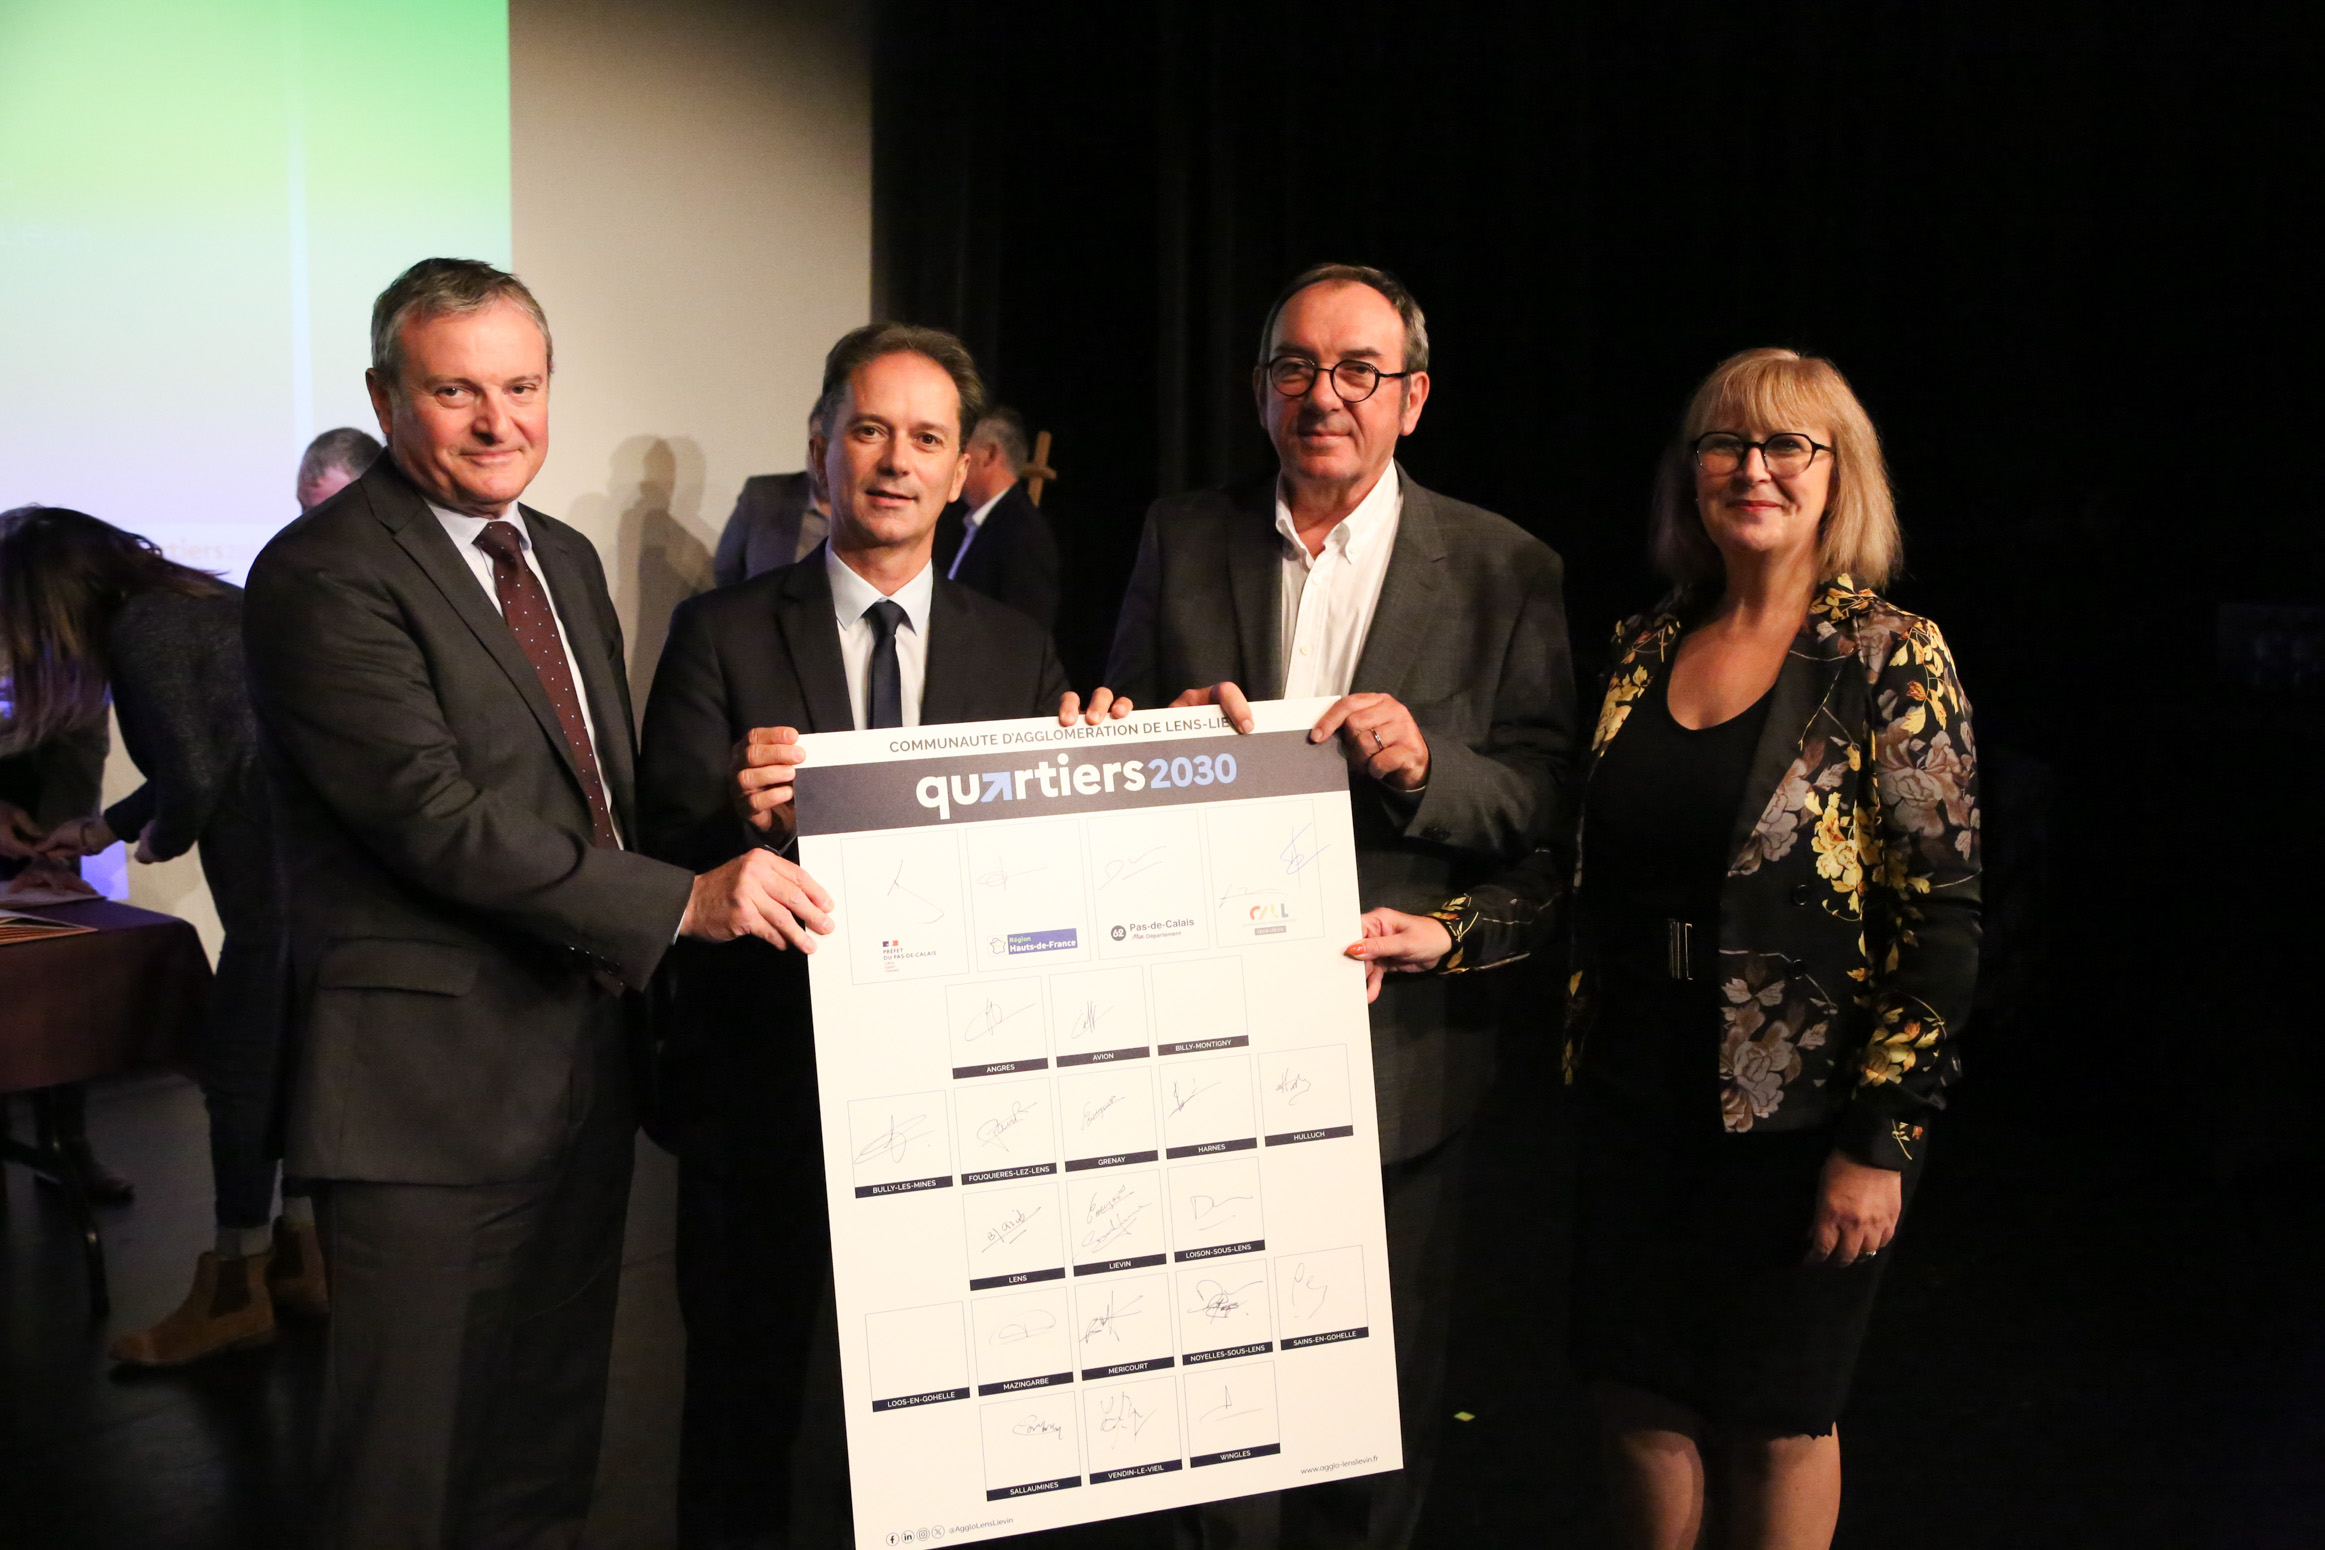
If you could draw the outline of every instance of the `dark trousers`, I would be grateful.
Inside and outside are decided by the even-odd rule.
[[[252,937],[229,933],[222,944],[195,1065],[207,1108],[217,1224],[230,1229],[266,1226],[272,1209],[277,1163],[281,1154],[282,1044],[285,985],[284,947],[278,932]]]
[[[593,1004],[574,1077],[570,1124],[563,1149],[534,1177],[497,1185],[447,1186],[331,1181],[320,1190],[317,1210],[334,1279],[322,1426],[325,1463],[321,1541],[332,1550],[562,1550],[578,1543],[588,1513],[599,1452],[633,1153],[634,1121],[618,1003],[604,997]]]
[[[688,1336],[679,1479],[679,1543],[684,1550],[734,1550],[787,1544],[791,1539],[793,1450],[802,1428],[804,1395],[820,1326],[830,1322],[830,1242],[820,1155],[812,1146],[784,1151],[748,1150],[730,1160],[681,1159],[676,1254],[677,1285]],[[836,1368],[836,1347],[823,1357]],[[845,1450],[837,1457],[844,1480]]]
[[[1397,1471],[1207,1504],[1179,1515],[1178,1544],[1185,1550],[1406,1550],[1417,1528],[1443,1425],[1443,1390],[1469,1136],[1465,1130],[1418,1157],[1384,1166],[1382,1175],[1405,1467]]]

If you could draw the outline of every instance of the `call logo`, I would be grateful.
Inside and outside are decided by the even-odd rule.
[[[1286,903],[1278,901],[1270,903],[1260,903],[1250,906],[1247,913],[1248,919],[1254,922],[1290,920],[1290,912]]]

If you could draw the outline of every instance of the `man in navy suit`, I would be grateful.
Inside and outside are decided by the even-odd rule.
[[[983,388],[965,347],[941,331],[886,322],[851,331],[829,353],[809,471],[831,510],[830,539],[798,563],[690,600],[677,611],[646,709],[639,781],[641,845],[650,854],[683,865],[788,847],[795,833],[791,795],[801,733],[1049,715],[1068,708],[1067,682],[1044,625],[939,574],[931,558],[937,520],[969,475],[968,441],[983,407]],[[665,1116],[680,1163],[677,1269],[689,1344],[680,1472],[680,1543],[688,1547],[787,1543],[790,1450],[800,1431],[811,1334],[823,1322],[829,1262],[808,980],[801,952],[764,943],[723,956],[679,944],[670,954]]]
[[[1049,523],[1026,492],[1021,476],[1030,456],[1023,419],[1015,409],[996,405],[979,421],[971,439],[962,496],[944,512],[937,529],[935,555],[943,575],[1027,614],[1047,629],[1053,629],[1059,605],[1059,554]]]

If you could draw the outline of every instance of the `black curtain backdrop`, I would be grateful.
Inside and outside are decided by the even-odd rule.
[[[884,313],[959,329],[1006,398],[1056,437],[1050,511],[1069,558],[1060,645],[1082,685],[1096,682],[1143,511],[1153,496],[1268,466],[1249,387],[1262,310],[1291,272],[1325,258],[1384,264],[1410,282],[1430,316],[1435,396],[1403,458],[1423,483],[1507,514],[1563,553],[1579,661],[1595,664],[1611,624],[1658,592],[1641,556],[1651,468],[1695,382],[1734,349],[1780,343],[1837,360],[1883,430],[1909,545],[1893,596],[1945,627],[1979,713],[1995,891],[1989,1029],[1972,1050],[1973,1073],[2025,1059],[2019,1092],[2076,1084],[2103,1108],[2128,1067],[2152,1071],[2190,1026],[2256,1028],[2289,1006],[2319,825],[2225,790],[2279,777],[2316,791],[2316,682],[2247,684],[2221,673],[2224,606],[2325,604],[2324,483],[2304,473],[2322,415],[2313,377],[2321,329],[2312,239],[2325,153],[2316,109],[2321,13],[2072,3],[1762,8],[1453,3],[891,4],[880,14],[875,147],[877,303]],[[2298,646],[2316,613],[2265,614]],[[2101,1030],[2137,1049],[2076,1044]]]

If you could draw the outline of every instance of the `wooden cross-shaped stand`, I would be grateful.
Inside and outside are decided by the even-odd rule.
[[[1031,460],[1020,472],[1026,480],[1028,498],[1038,507],[1041,501],[1045,482],[1056,480],[1060,476],[1048,465],[1052,439],[1051,432],[1045,429],[1038,433]]]

